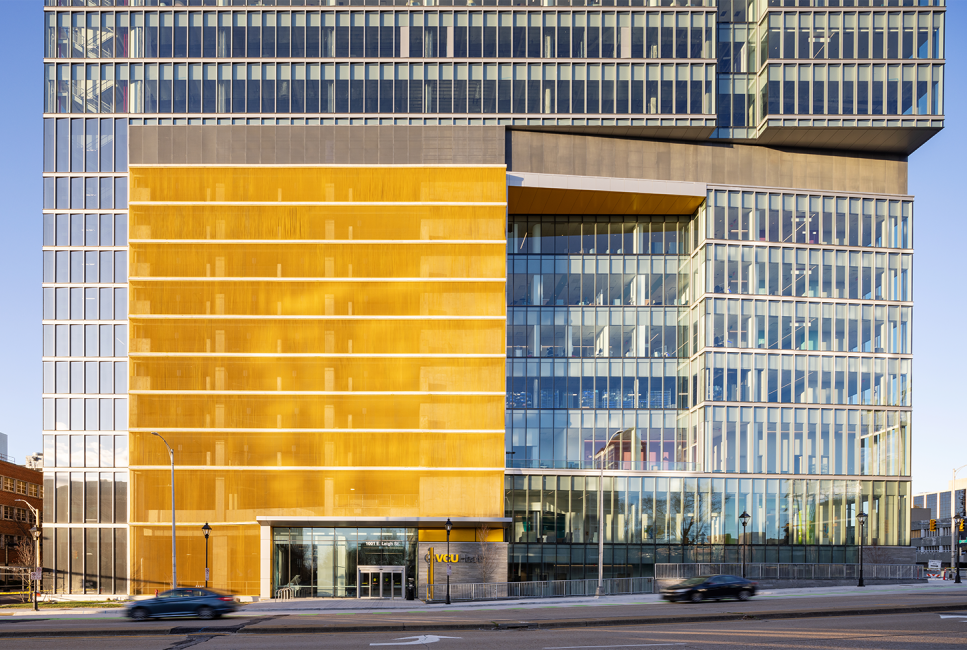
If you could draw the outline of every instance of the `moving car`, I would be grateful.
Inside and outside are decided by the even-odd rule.
[[[195,616],[204,619],[213,619],[236,610],[238,606],[233,597],[202,588],[179,588],[166,591],[153,598],[131,602],[126,606],[125,615],[137,621],[153,618]]]
[[[757,583],[740,577],[728,575],[716,575],[712,576],[701,576],[688,579],[676,585],[661,589],[661,595],[664,600],[699,602],[706,600],[734,597],[742,601],[747,600],[756,593]]]

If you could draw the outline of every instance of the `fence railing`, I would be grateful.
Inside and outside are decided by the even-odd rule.
[[[454,583],[450,585],[450,596],[451,602],[510,599],[592,596],[596,594],[598,583],[596,579],[582,580],[539,581],[496,583]],[[648,577],[607,579],[603,581],[603,595],[654,593],[654,580]],[[427,602],[445,602],[447,587],[445,583],[434,585],[420,585],[418,598]]]
[[[748,563],[746,567],[746,577],[753,580],[826,580],[859,578],[859,564],[786,564]],[[671,563],[655,565],[655,579],[683,579],[705,575],[725,574],[734,575],[741,575],[743,566],[739,563],[704,563],[686,564]],[[918,565],[868,564],[863,565],[864,579],[923,579],[923,567]]]

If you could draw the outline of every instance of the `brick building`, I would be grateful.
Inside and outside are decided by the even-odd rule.
[[[20,498],[41,512],[43,504],[43,472],[15,464],[6,460],[0,460],[0,554],[0,561],[6,566],[18,563],[15,547],[21,537],[30,537],[29,529],[36,523],[31,511]]]

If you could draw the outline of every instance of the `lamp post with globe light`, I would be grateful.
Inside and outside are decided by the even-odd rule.
[[[861,512],[856,515],[856,520],[859,525],[859,574],[858,587],[865,587],[863,568],[863,550],[865,531],[865,526],[869,517],[865,512]]]
[[[746,579],[746,528],[751,516],[744,510],[742,514],[739,517],[743,528],[742,541],[742,577]]]
[[[448,605],[451,604],[450,591],[450,576],[451,572],[450,563],[450,535],[452,527],[452,521],[448,518],[445,525],[447,540],[447,578],[446,599],[445,603]]]

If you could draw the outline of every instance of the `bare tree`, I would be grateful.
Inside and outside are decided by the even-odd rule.
[[[478,561],[481,582],[505,582],[506,576],[500,576],[501,569],[506,570],[506,564],[500,553],[497,545],[491,542],[486,542],[489,535],[493,529],[485,524],[476,529],[476,536],[479,548],[478,553],[479,558]]]
[[[18,564],[17,573],[21,582],[21,602],[29,602],[31,599],[31,593],[32,585],[30,573],[33,569],[35,561],[34,554],[34,541],[27,536],[20,536],[14,548],[15,558]]]

